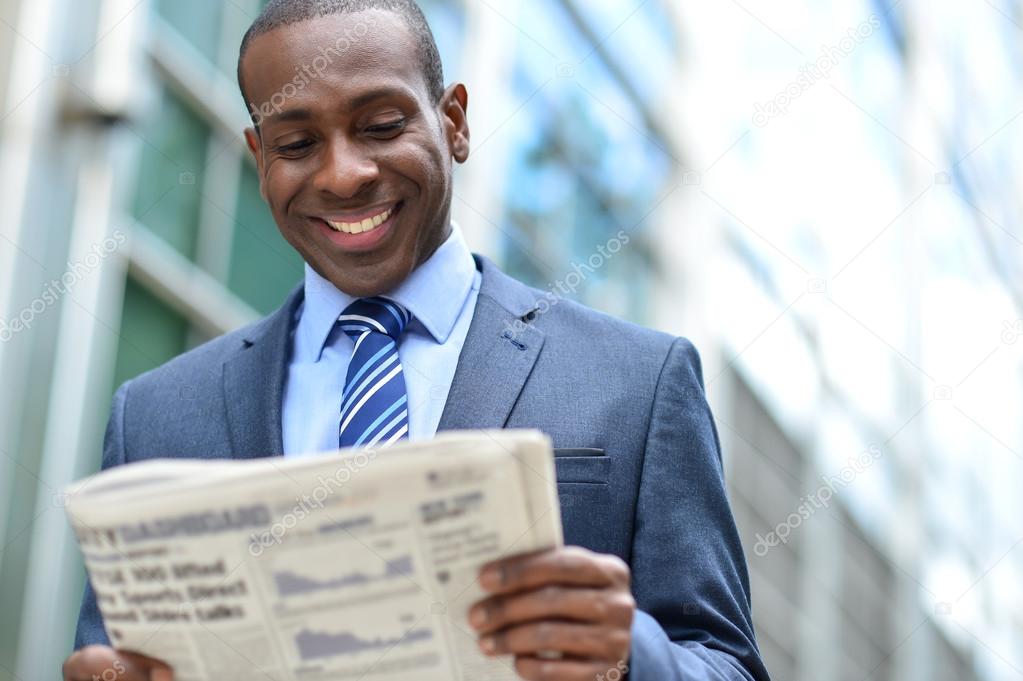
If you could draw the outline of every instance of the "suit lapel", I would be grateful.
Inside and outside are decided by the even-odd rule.
[[[537,308],[537,297],[529,288],[504,274],[486,257],[473,255],[482,276],[481,286],[471,324],[459,358],[447,401],[437,431],[463,429],[503,428],[543,346],[545,336],[530,323]]]
[[[282,402],[284,382],[288,364],[288,350],[293,314],[303,298],[303,289],[301,285],[289,295],[284,305],[271,315],[252,327],[237,354],[225,362],[223,378],[225,403],[233,457],[241,459],[283,455],[282,420]]]

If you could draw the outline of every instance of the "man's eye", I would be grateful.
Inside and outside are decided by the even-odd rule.
[[[367,127],[366,130],[369,134],[381,137],[395,136],[405,128],[407,122],[405,118],[389,123]]]
[[[309,140],[301,140],[301,141],[278,147],[276,151],[280,153],[293,153],[304,149],[313,143]]]

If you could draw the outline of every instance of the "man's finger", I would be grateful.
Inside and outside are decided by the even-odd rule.
[[[627,653],[631,642],[629,631],[596,625],[562,622],[542,621],[515,626],[481,637],[479,644],[482,651],[489,655],[500,655],[509,654],[535,656],[552,651],[575,657],[603,660],[623,658]]]
[[[548,660],[527,656],[520,656],[515,659],[515,669],[517,674],[526,681],[543,681],[549,679],[557,679],[561,681],[592,681],[596,679],[623,678],[621,670],[625,663],[609,664],[575,660]],[[619,671],[617,676],[611,674],[612,670]]]
[[[588,623],[600,623],[630,627],[636,602],[628,591],[614,592],[598,589],[552,585],[535,590],[514,594],[493,596],[481,601],[471,608],[469,615],[470,624],[480,633],[489,633],[512,625],[540,619],[566,620]]]
[[[629,567],[619,558],[612,555],[598,554],[580,547],[567,547],[559,549],[509,558],[484,565],[480,573],[480,585],[490,593],[510,593],[532,589],[549,584],[558,584],[599,587],[615,585],[628,586],[630,579]]]
[[[159,661],[138,654],[115,650],[107,646],[95,645],[82,648],[68,657],[63,666],[63,677],[65,681],[92,681],[96,679],[115,679],[119,681],[173,681],[173,674],[169,667]]]

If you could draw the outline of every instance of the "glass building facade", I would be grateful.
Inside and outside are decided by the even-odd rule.
[[[440,44],[447,80],[468,84],[474,151],[457,173],[453,212],[472,246],[527,283],[633,321],[691,337],[703,353],[705,380],[722,438],[729,490],[750,566],[758,637],[773,678],[799,680],[1001,680],[1023,669],[1020,571],[1021,385],[1020,203],[1014,199],[1021,135],[1016,130],[1023,62],[1018,52],[1019,2],[934,6],[917,1],[798,2],[763,8],[738,3],[431,0],[422,4]],[[258,179],[241,135],[248,120],[234,81],[237,48],[260,0],[0,0],[0,365],[4,386],[0,400],[0,681],[49,677],[70,648],[84,574],[61,511],[61,486],[97,469],[110,397],[120,383],[275,309],[302,277],[302,260],[281,237],[258,192]]]

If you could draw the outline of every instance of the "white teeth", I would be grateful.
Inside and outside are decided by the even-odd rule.
[[[352,234],[357,234],[369,231],[377,227],[387,220],[393,214],[393,208],[374,217],[366,219],[360,222],[352,223],[336,222],[325,220],[330,227],[336,231]]]

